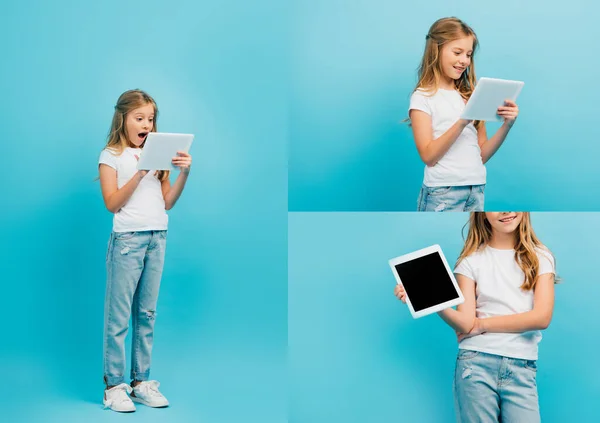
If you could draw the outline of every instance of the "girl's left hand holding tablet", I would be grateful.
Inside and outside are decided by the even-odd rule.
[[[397,284],[394,289],[394,295],[400,300],[404,303],[406,303],[406,293],[402,285],[398,284]]]
[[[179,167],[181,172],[185,173],[189,173],[191,167],[192,161],[192,157],[190,154],[183,151],[178,151],[177,156],[172,159],[172,161],[173,165]]]
[[[517,105],[514,101],[510,100],[505,100],[504,105],[499,107],[497,113],[498,115],[504,118],[504,123],[512,126],[517,118],[519,113],[519,109]]]

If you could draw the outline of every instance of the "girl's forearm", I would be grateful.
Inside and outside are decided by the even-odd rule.
[[[142,179],[145,175],[137,171],[136,174],[122,187],[113,193],[106,201],[106,205],[107,209],[113,213],[117,213],[129,200]]]
[[[475,322],[475,316],[450,308],[438,312],[438,315],[450,326],[457,332],[466,333],[470,332],[474,326]]]
[[[506,138],[506,137],[512,126],[512,124],[504,123],[492,137],[481,146],[481,153],[482,161],[484,164],[495,154],[502,144]]]
[[[190,171],[185,172],[183,171],[179,173],[179,174],[175,182],[171,187],[165,196],[165,206],[166,210],[170,210],[175,204],[181,195],[186,183]]]
[[[512,333],[519,333],[536,330],[544,330],[549,326],[551,319],[551,314],[541,312],[534,310],[526,312],[510,315],[485,318],[478,319],[483,332]]]
[[[429,166],[433,166],[445,155],[467,125],[468,125],[469,121],[463,120],[459,120],[443,134],[429,143],[424,150],[421,155],[422,160]]]

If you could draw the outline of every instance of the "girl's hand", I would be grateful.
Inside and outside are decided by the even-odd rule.
[[[406,293],[402,285],[398,284],[397,284],[394,289],[394,295],[400,300],[404,303],[406,303]]]
[[[189,173],[191,166],[192,160],[192,156],[188,153],[182,151],[178,151],[177,156],[172,159],[172,164],[178,167],[179,167],[181,172],[185,173]]]
[[[504,118],[504,123],[512,126],[517,118],[519,113],[519,109],[517,105],[514,101],[510,100],[505,100],[504,106],[498,107],[498,115]]]
[[[468,338],[485,333],[481,323],[481,319],[477,318],[475,318],[474,325],[470,332],[466,334],[464,333],[457,332],[457,339],[459,343],[464,339]]]

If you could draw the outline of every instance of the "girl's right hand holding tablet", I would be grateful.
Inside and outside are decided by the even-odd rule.
[[[402,285],[398,284],[397,284],[394,289],[394,295],[400,300],[404,303],[406,303],[406,293]]]

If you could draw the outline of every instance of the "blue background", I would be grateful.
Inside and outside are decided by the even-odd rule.
[[[4,3],[0,17],[0,38],[4,39],[0,72],[3,164],[1,269],[0,322],[3,337],[0,343],[0,403],[4,422],[139,421],[283,422],[286,418],[286,267],[287,181],[286,156],[286,7],[270,2],[209,1],[125,2],[28,1]],[[172,406],[162,411],[139,406],[137,412],[127,417],[102,409],[102,339],[106,249],[113,217],[104,207],[97,177],[97,160],[105,142],[117,98],[125,89],[142,88],[155,98],[160,109],[159,131],[195,133],[193,168],[181,199],[171,212],[166,261],[159,302],[151,379],[158,379]]]
[[[480,48],[475,58],[477,76],[522,80],[526,83],[518,100],[520,115],[504,144],[487,165],[486,210],[600,211],[600,197],[588,195],[596,191],[600,178],[597,163],[600,145],[594,141],[600,91],[596,83],[600,59],[593,51],[600,36],[600,28],[597,24],[598,4],[587,0],[573,0],[567,5],[555,2],[509,0],[504,2],[454,1],[401,2],[390,0],[303,0],[295,5],[291,48],[292,80],[290,111],[289,206],[291,211],[415,211],[425,166],[418,156],[410,128],[402,120],[406,118],[410,95],[417,81],[417,68],[422,57],[426,33],[436,19],[447,16],[458,16],[474,29],[480,41]],[[487,127],[491,136],[500,125],[491,122]]]
[[[290,423],[326,423],[401,422],[437,423],[454,421],[452,384],[457,348],[455,333],[435,314],[414,320],[406,306],[393,295],[395,280],[388,264],[389,259],[436,243],[440,244],[450,265],[454,264],[462,247],[461,229],[468,219],[468,214],[368,213],[289,213],[289,278],[288,297],[290,385]],[[533,226],[540,239],[555,253],[558,274],[564,281],[556,287],[556,300],[552,324],[544,333],[540,346],[537,378],[543,422],[596,421],[600,371],[595,362],[600,345],[600,311],[597,306],[600,290],[597,280],[598,234],[600,227],[600,213],[533,213]]]

